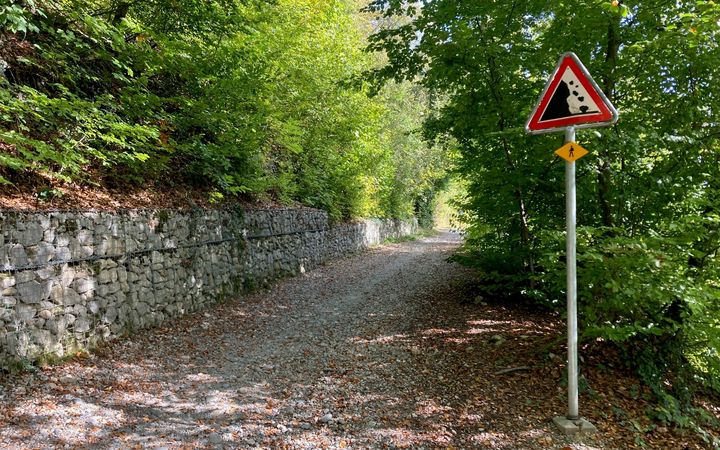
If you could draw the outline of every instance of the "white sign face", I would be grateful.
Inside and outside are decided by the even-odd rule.
[[[562,81],[567,87],[569,91],[569,94],[566,99],[570,113],[573,115],[584,114],[593,114],[601,112],[599,106],[593,101],[588,92],[578,79],[572,70],[568,67],[562,77]]]

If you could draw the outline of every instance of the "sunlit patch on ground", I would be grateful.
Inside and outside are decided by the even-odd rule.
[[[357,337],[352,339],[351,342],[358,344],[388,344],[393,342],[405,340],[409,336],[402,334],[398,334],[396,335],[382,336],[371,339],[365,339]]]
[[[480,320],[476,319],[467,321],[467,324],[474,327],[483,327],[484,329],[488,327],[501,326],[505,326],[513,322],[506,321],[486,320]]]
[[[484,431],[476,434],[470,438],[470,442],[475,445],[477,445],[489,448],[495,448],[499,445],[503,445],[508,442],[512,442],[506,434],[502,433],[484,432]]]
[[[431,328],[433,329],[429,329],[422,331],[422,334],[427,336],[442,335],[450,334],[459,332],[455,329],[443,329]]]
[[[418,402],[415,412],[418,416],[427,418],[430,417],[441,415],[451,410],[452,408],[438,404],[434,399],[429,399]]]

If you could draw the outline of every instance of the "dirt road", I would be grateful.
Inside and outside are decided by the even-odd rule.
[[[276,284],[270,291],[260,292],[185,319],[170,327],[146,331],[121,342],[114,342],[92,355],[33,373],[5,378],[0,385],[0,448],[416,448],[559,448],[572,443],[553,431],[551,415],[563,413],[563,392],[550,383],[549,392],[538,392],[526,382],[534,374],[521,371],[499,375],[501,369],[537,364],[541,356],[535,350],[546,336],[549,325],[512,317],[512,313],[462,302],[470,272],[445,260],[461,243],[456,235],[446,233],[419,241],[388,245]],[[570,448],[610,448],[588,439],[585,444],[573,443]]]

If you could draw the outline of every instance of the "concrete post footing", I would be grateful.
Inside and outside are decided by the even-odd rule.
[[[587,434],[592,434],[597,432],[597,428],[587,420],[583,418],[572,420],[564,416],[558,416],[553,418],[553,421],[560,431],[566,435]]]

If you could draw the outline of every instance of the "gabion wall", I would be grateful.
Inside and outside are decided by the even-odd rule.
[[[310,269],[323,262],[359,251],[388,239],[416,232],[416,223],[387,220],[370,220],[331,226],[325,212],[298,207],[294,209],[150,210],[126,210],[115,212],[85,211],[58,211],[40,212],[0,211],[0,368],[20,361],[31,362],[43,357],[60,357],[135,330],[165,323],[187,312],[196,311],[282,276],[293,275]]]

